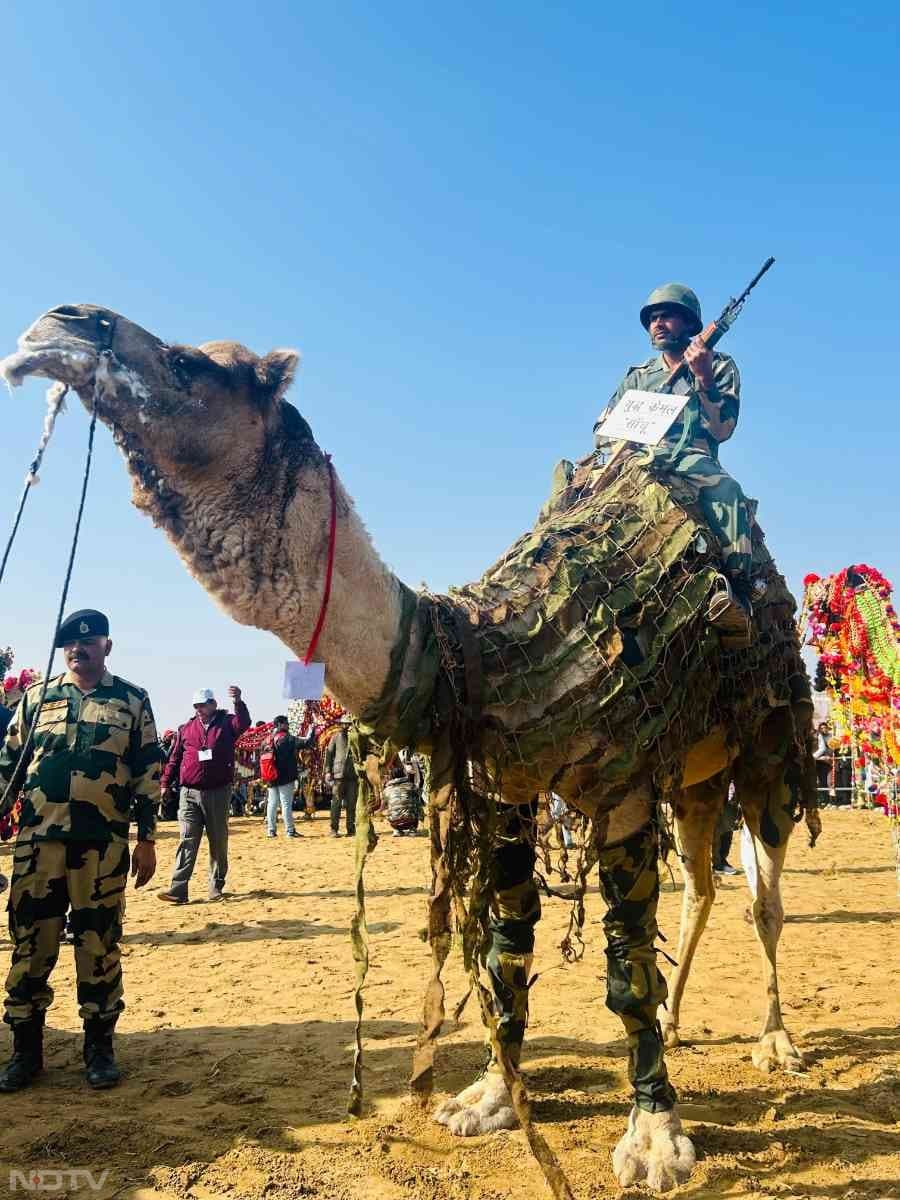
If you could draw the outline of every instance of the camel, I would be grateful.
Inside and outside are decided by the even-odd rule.
[[[131,474],[133,503],[166,533],[190,572],[235,620],[269,630],[302,658],[321,610],[333,504],[336,520],[331,598],[318,648],[330,692],[380,739],[423,746],[432,754],[431,828],[436,877],[429,918],[437,970],[419,1080],[430,1091],[428,1048],[444,1014],[439,967],[446,949],[448,895],[464,861],[447,850],[453,828],[481,840],[482,927],[493,941],[483,953],[495,994],[486,1012],[494,1054],[482,1078],[437,1109],[435,1118],[461,1137],[513,1126],[523,1112],[516,1073],[527,1017],[527,984],[539,903],[534,885],[533,806],[538,792],[553,790],[591,821],[593,851],[607,904],[608,1006],[623,1019],[636,1101],[612,1159],[619,1182],[667,1190],[688,1178],[695,1159],[665,1069],[663,1048],[677,1045],[683,988],[715,894],[709,847],[730,777],[736,781],[759,867],[752,913],[764,963],[766,1012],[753,1060],[762,1069],[799,1069],[803,1060],[782,1023],[775,956],[783,921],[779,879],[790,828],[804,810],[815,828],[810,694],[794,624],[795,603],[755,529],[755,637],[749,649],[727,650],[704,616],[718,568],[715,547],[693,497],[678,480],[650,470],[635,448],[604,468],[591,457],[557,471],[553,493],[534,526],[477,582],[439,597],[406,588],[380,560],[350,499],[304,419],[285,399],[300,356],[282,348],[260,357],[237,342],[217,341],[194,347],[167,344],[120,315],[92,305],[66,305],[38,317],[0,368],[10,385],[36,373],[65,384],[110,428]],[[654,949],[661,801],[674,811],[674,837],[685,881],[681,933],[668,1004]]]

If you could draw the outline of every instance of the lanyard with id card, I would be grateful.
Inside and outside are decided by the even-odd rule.
[[[211,761],[213,756],[211,748],[204,746],[198,749],[198,762],[207,762]],[[202,726],[202,738],[205,743],[208,739],[210,726]]]

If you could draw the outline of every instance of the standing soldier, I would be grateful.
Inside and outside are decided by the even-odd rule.
[[[656,354],[645,362],[630,368],[594,427],[595,446],[602,451],[609,443],[599,427],[627,390],[661,391],[674,370],[683,363],[691,373],[678,379],[671,390],[673,394],[689,396],[686,406],[651,455],[657,468],[676,473],[693,487],[708,525],[720,544],[724,573],[710,601],[708,619],[722,630],[730,649],[748,645],[751,604],[751,564],[750,513],[740,485],[719,465],[717,448],[733,434],[740,410],[740,380],[737,366],[729,356],[711,350],[694,337],[702,330],[700,303],[695,293],[683,284],[669,283],[654,290],[640,311],[640,321],[648,333]]]
[[[0,1092],[14,1092],[28,1085],[43,1066],[42,1042],[45,1014],[54,996],[48,980],[57,959],[67,912],[71,907],[79,1011],[84,1023],[84,1058],[88,1083],[95,1088],[113,1087],[121,1077],[113,1054],[113,1029],[124,1004],[119,948],[129,865],[128,839],[131,808],[135,809],[138,839],[130,862],[136,888],[151,880],[156,866],[154,838],[159,786],[159,750],[154,719],[147,692],[105,670],[105,661],[112,648],[107,616],[95,610],[80,610],[67,617],[59,627],[56,645],[63,648],[67,671],[49,682],[30,748],[24,749],[43,685],[31,685],[17,708],[0,755],[0,796],[7,792],[7,806],[21,785],[24,801],[14,854],[9,906],[9,928],[14,952],[6,984],[5,1021],[12,1026],[15,1053],[0,1076]]]

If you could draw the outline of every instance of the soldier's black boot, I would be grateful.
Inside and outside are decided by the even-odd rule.
[[[113,1046],[113,1033],[115,1021],[92,1019],[84,1022],[85,1037],[83,1054],[86,1067],[86,1078],[90,1086],[96,1089],[104,1089],[113,1087],[120,1081],[121,1073],[115,1061]]]
[[[43,1068],[43,1038],[44,1016],[43,1013],[23,1022],[16,1022],[12,1027],[14,1047],[13,1056],[0,1075],[0,1092],[8,1093],[17,1091],[29,1086],[35,1077]]]

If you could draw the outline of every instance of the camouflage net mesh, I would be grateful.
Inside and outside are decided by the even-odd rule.
[[[796,604],[769,554],[758,526],[753,530],[754,634],[750,648],[726,652],[705,613],[720,568],[719,550],[689,485],[650,466],[645,453],[629,449],[605,469],[590,458],[563,476],[535,525],[478,582],[440,596],[408,594],[405,627],[384,699],[361,719],[364,730],[397,746],[412,743],[432,753],[430,820],[433,884],[427,921],[434,966],[412,1075],[412,1088],[427,1096],[432,1087],[434,1042],[445,1017],[441,970],[455,936],[461,944],[466,966],[523,1128],[555,1195],[570,1195],[555,1158],[531,1123],[522,1082],[499,1046],[491,1000],[479,977],[488,941],[492,851],[499,804],[532,805],[539,794],[553,791],[590,820],[579,822],[573,912],[563,954],[579,955],[587,872],[595,860],[607,814],[635,790],[653,803],[680,788],[687,751],[720,730],[735,755],[751,745],[772,710],[791,713],[796,811],[815,800],[803,765],[808,754],[810,690],[794,622]]]
[[[726,653],[704,614],[720,566],[717,545],[704,522],[692,490],[676,476],[645,468],[642,453],[629,452],[611,468],[597,468],[589,458],[548,502],[536,524],[478,582],[441,596],[411,595],[406,645],[414,648],[415,664],[399,653],[393,678],[376,710],[362,715],[362,725],[396,743],[434,748],[455,721],[466,723],[467,759],[483,763],[489,788],[507,803],[529,803],[540,791],[553,790],[588,816],[615,806],[639,776],[651,780],[658,795],[668,793],[680,782],[686,752],[719,727],[735,749],[752,743],[771,709],[811,699],[794,622],[796,604],[765,547],[760,527],[754,526],[754,639],[750,648]]]

